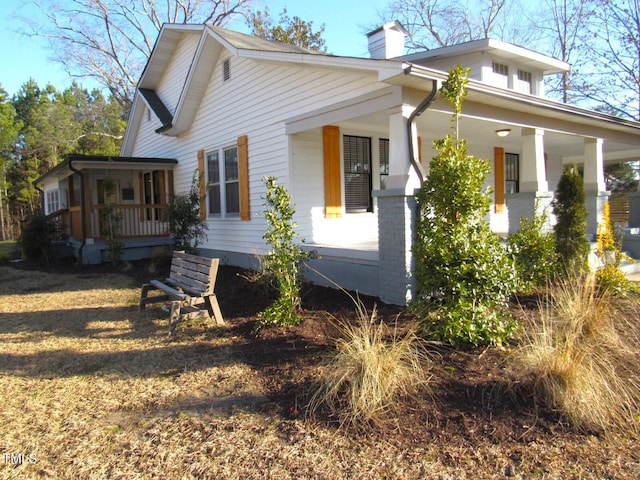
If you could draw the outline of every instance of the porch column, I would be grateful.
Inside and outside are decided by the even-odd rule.
[[[532,218],[534,214],[534,208],[537,203],[538,214],[542,213],[546,208],[549,213],[549,206],[552,200],[552,194],[549,190],[548,186],[544,148],[544,129],[523,128],[521,133],[522,141],[522,155],[520,163],[520,171],[519,192],[505,196],[509,214],[509,234],[516,233],[519,229],[521,217]],[[550,225],[547,225],[547,230],[551,229]]]
[[[414,265],[412,248],[415,220],[417,213],[417,204],[414,194],[408,195],[399,189],[392,190],[388,189],[372,192],[378,201],[378,231],[379,253],[379,299],[385,303],[404,306],[411,300],[414,285],[413,272]]]
[[[603,139],[599,138],[584,138],[584,184],[586,200],[586,205],[588,213],[587,222],[587,233],[593,235],[597,234],[598,224],[602,222],[603,206],[607,201],[610,194],[606,189],[604,171],[603,148]]]
[[[420,187],[420,180],[417,174],[411,165],[409,154],[409,137],[407,129],[408,119],[414,109],[411,105],[402,105],[389,110],[389,137],[390,141],[389,150],[389,175],[387,179],[387,189],[401,189],[407,194],[413,195],[414,191]],[[416,129],[414,124],[413,129],[412,140],[414,143],[414,151],[417,155],[418,149]]]
[[[389,135],[390,141],[389,164],[389,174],[385,189],[372,192],[377,199],[379,267],[379,296],[382,302],[404,306],[411,300],[413,287],[413,256],[412,252],[415,218],[417,211],[415,192],[420,186],[420,179],[411,164],[409,153],[408,119],[415,108],[408,105],[402,105],[389,110]],[[414,142],[414,152],[418,153],[418,142],[415,126],[410,139]]]
[[[82,201],[82,217],[84,222],[83,235],[83,239],[93,239],[93,237],[98,236],[100,232],[93,232],[92,212],[91,189],[91,178],[89,170],[83,168],[82,172],[84,189],[84,195]]]

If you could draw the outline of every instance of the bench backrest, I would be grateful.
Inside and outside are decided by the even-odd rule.
[[[210,258],[187,254],[183,252],[175,251],[173,254],[170,275],[170,282],[181,287],[188,293],[192,293],[200,295],[209,295],[213,293],[219,264],[219,259],[215,258]]]

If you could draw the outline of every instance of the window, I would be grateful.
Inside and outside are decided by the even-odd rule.
[[[508,66],[497,62],[492,62],[493,78],[493,82],[496,86],[504,88],[509,88],[509,71]]]
[[[493,62],[492,64],[493,72],[496,74],[504,76],[508,76],[508,66],[497,62]]]
[[[387,180],[389,173],[389,139],[379,139],[380,175],[380,188],[385,190]]]
[[[60,201],[60,197],[59,190],[57,189],[55,190],[51,190],[46,193],[46,198],[45,213],[48,215],[57,211],[61,209]]]
[[[219,216],[223,217],[228,216],[236,216],[240,213],[238,147],[234,146],[208,152],[206,156],[208,188],[208,201],[209,215]]]
[[[510,194],[519,192],[519,154],[509,153],[505,153],[505,193]]]
[[[367,137],[348,136],[343,136],[344,158],[345,198],[345,205],[346,211],[351,213],[372,211],[371,187],[371,139]]]
[[[515,82],[514,89],[520,93],[531,94],[532,90],[531,88],[532,82],[532,77],[531,73],[520,69],[517,72],[517,78]]]

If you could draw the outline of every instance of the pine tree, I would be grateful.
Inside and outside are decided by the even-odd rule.
[[[560,257],[563,272],[567,273],[584,270],[587,266],[587,259],[589,252],[590,244],[586,236],[587,218],[586,200],[584,188],[584,182],[576,167],[569,167],[563,173],[557,187],[555,198],[552,204],[553,212],[558,220],[554,228],[556,240],[556,250]]]

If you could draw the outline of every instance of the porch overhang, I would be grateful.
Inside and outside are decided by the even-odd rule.
[[[53,180],[61,180],[73,174],[75,170],[92,169],[145,170],[159,170],[174,169],[178,163],[177,159],[149,157],[120,157],[89,155],[72,154],[66,156],[64,161],[59,164],[37,180],[35,185],[43,185]]]

